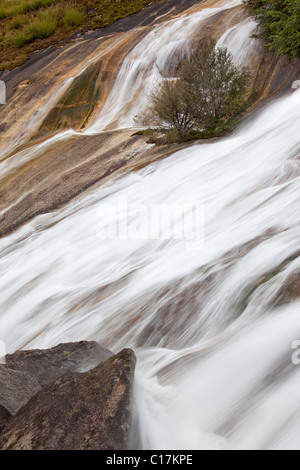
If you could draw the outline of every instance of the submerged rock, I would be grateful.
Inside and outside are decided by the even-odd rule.
[[[109,358],[88,372],[67,374],[35,395],[10,421],[0,436],[0,450],[96,450],[119,450],[127,448],[129,436],[131,419],[131,403],[134,373],[136,361],[134,352],[128,348]]]
[[[16,353],[6,356],[6,367],[13,370],[25,372],[29,374],[36,379],[42,388],[55,381],[68,372],[85,372],[93,368],[113,355],[113,353],[102,347],[96,342],[83,341],[79,342],[61,344],[51,349],[41,350],[17,351]]]

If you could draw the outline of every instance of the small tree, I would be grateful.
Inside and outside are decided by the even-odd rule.
[[[239,70],[234,66],[232,57],[226,49],[216,48],[214,42],[206,42],[189,57],[181,62],[174,77],[163,75],[161,84],[156,92],[151,95],[151,105],[145,114],[139,118],[140,122],[151,127],[155,126],[160,133],[164,133],[167,141],[182,141],[194,138],[200,138],[211,137],[220,135],[232,125],[234,121],[247,107],[246,97],[249,75],[245,70]]]

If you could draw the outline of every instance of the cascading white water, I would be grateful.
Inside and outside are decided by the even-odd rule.
[[[300,224],[298,206],[300,194],[299,136],[300,114],[300,91],[270,106],[234,136],[217,142],[191,146],[142,170],[119,177],[72,203],[59,212],[42,216],[0,242],[1,302],[0,331],[10,350],[22,347],[47,347],[67,340],[95,339],[116,351],[125,346],[134,348],[138,355],[137,401],[139,413],[139,435],[144,448],[273,448],[300,447],[296,438],[299,428],[296,417],[300,410],[297,384],[300,379],[300,369],[291,364],[291,343],[300,336],[299,301],[286,307],[280,306],[280,297],[286,286],[300,274],[299,246]],[[106,225],[112,216],[103,210],[105,205],[118,206],[121,197],[126,197],[129,204],[181,204],[198,199],[205,208],[205,235],[203,248],[197,252],[186,250],[186,240],[100,240],[97,234],[98,224]]]
[[[251,65],[257,56],[257,50],[261,48],[261,42],[251,36],[257,28],[257,23],[249,18],[245,20],[226,31],[216,44],[216,47],[222,48],[226,48],[231,54],[234,62],[237,67],[241,66],[246,67]]]
[[[299,449],[300,368],[292,364],[292,342],[300,338],[299,300],[294,299],[285,305],[288,290],[300,276],[300,220],[298,207],[300,198],[300,90],[269,106],[230,137],[214,142],[190,145],[166,159],[158,161],[141,170],[116,177],[96,189],[85,194],[57,212],[40,216],[8,237],[0,239],[0,340],[6,341],[9,353],[19,348],[50,347],[60,342],[88,339],[96,340],[116,352],[124,347],[133,347],[138,357],[135,397],[136,412],[134,445],[154,449],[202,449],[206,448],[253,449]],[[204,207],[204,240],[201,249],[190,250],[185,239],[105,239],[99,237],[99,228],[110,227],[115,217],[131,228],[146,225],[144,214],[134,213],[137,205],[148,208],[155,205],[183,206],[185,219],[189,221],[191,205],[197,201]],[[238,58],[233,39],[237,37],[239,29],[234,28],[220,40]],[[242,44],[254,25],[245,21],[240,30]],[[9,172],[19,161],[9,159],[2,169]],[[128,220],[124,219],[123,201],[132,209]],[[175,233],[182,221],[180,217],[172,227]],[[107,211],[107,207],[116,208],[116,213]],[[24,153],[22,159],[32,158]],[[245,53],[239,60],[246,61]]]
[[[160,24],[147,34],[125,59],[112,90],[100,115],[92,125],[87,127],[83,132],[77,132],[71,129],[61,132],[41,143],[36,144],[28,149],[18,151],[7,159],[4,158],[26,137],[26,132],[22,136],[12,140],[10,147],[0,153],[0,179],[5,177],[17,168],[28,162],[60,141],[65,140],[76,135],[93,135],[106,130],[138,127],[135,117],[146,109],[151,93],[155,88],[160,77],[160,70],[166,71],[189,50],[192,36],[207,19],[221,12],[241,5],[242,0],[226,0],[218,2],[213,8],[206,8],[199,12],[192,15],[183,16]],[[43,105],[39,111],[33,115],[27,126],[27,132],[40,125],[49,111],[73,82],[74,77],[69,77],[53,94],[51,101]],[[249,21],[240,25],[243,41],[241,48],[244,52],[245,66],[249,57],[255,48],[255,41],[249,41],[250,30]],[[225,33],[222,40],[239,63],[241,63],[240,51],[234,50],[232,39],[236,38],[236,28],[235,35],[229,34],[229,43]],[[80,71],[81,75],[91,62],[91,60],[84,64]],[[96,56],[92,60],[97,60]]]
[[[177,18],[158,25],[147,34],[125,59],[111,93],[95,123],[87,129],[86,134],[97,133],[104,130],[130,128],[136,125],[135,118],[149,105],[149,97],[154,90],[161,77],[160,71],[166,72],[189,51],[191,38],[201,24],[211,17],[226,10],[241,5],[242,0],[226,0],[211,8],[206,8],[197,13]]]

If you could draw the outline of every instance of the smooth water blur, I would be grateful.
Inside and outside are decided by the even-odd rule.
[[[299,379],[298,369],[291,363],[291,342],[300,336],[299,303],[281,306],[280,299],[283,291],[299,274],[299,205],[300,91],[274,103],[232,137],[212,143],[196,144],[141,170],[116,178],[73,202],[59,212],[38,217],[13,235],[0,240],[1,298],[0,331],[10,351],[26,347],[48,347],[63,341],[94,339],[115,351],[132,346],[138,353],[138,372],[137,401],[139,405],[140,433],[143,447],[157,448],[264,447],[299,446],[293,436],[299,430],[294,418],[300,410],[296,384]],[[183,204],[200,200],[205,209],[205,235],[203,248],[198,251],[186,250],[186,240],[101,240],[97,234],[100,225],[107,225],[113,216],[104,210],[107,204],[117,207],[121,197],[126,197],[129,204]]]
[[[8,353],[20,348],[47,348],[66,341],[95,340],[116,352],[125,347],[133,347],[138,356],[137,377],[135,391],[135,424],[132,439],[133,447],[156,449],[299,449],[300,369],[292,364],[292,342],[300,338],[299,295],[293,286],[300,279],[300,209],[300,90],[269,105],[228,138],[207,143],[196,143],[142,169],[117,176],[94,190],[85,193],[57,212],[40,216],[10,236],[0,240],[0,340],[6,341]],[[143,229],[147,223],[144,216],[136,211],[136,207],[175,206],[184,208],[184,220],[191,221],[191,208],[197,202],[204,210],[204,244],[191,251],[186,239],[103,239],[103,228],[112,237],[115,218],[133,233],[135,228]],[[254,23],[244,22],[237,28],[233,28],[219,40],[228,47],[239,62],[244,64],[250,56],[233,47],[239,31],[241,44],[245,45]],[[172,228],[173,233],[178,233],[183,217],[177,217]],[[249,39],[249,46],[252,52],[258,43]],[[124,200],[129,208],[129,216],[125,217]],[[18,160],[8,160],[7,165],[16,165]],[[113,122],[107,114],[107,124]]]
[[[225,48],[231,53],[234,64],[238,67],[242,66],[245,67],[250,67],[259,55],[256,52],[262,47],[260,41],[251,37],[257,27],[257,23],[251,19],[247,18],[247,19],[238,24],[226,31],[216,44],[216,47]]]

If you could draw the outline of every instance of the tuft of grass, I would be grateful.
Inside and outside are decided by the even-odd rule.
[[[44,38],[48,38],[54,31],[56,27],[57,22],[54,20],[49,21],[43,20],[44,21],[39,21],[34,24],[30,27],[30,30],[32,34],[33,39]]]
[[[27,22],[28,20],[26,15],[18,15],[12,19],[10,24],[8,25],[8,29],[9,31],[13,30],[17,30],[22,28]]]
[[[85,17],[85,13],[75,8],[69,8],[71,7],[67,8],[66,8],[63,20],[66,30],[68,31],[73,28],[72,27],[76,26],[80,26],[84,23]]]

